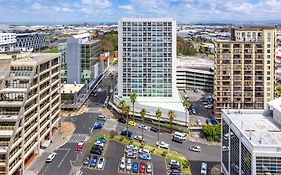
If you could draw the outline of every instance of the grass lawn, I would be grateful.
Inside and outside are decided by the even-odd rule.
[[[44,53],[58,53],[58,48],[54,48],[52,49],[48,49],[41,51]]]
[[[151,145],[145,144],[139,141],[135,140],[131,138],[127,138],[123,136],[119,135],[116,135],[112,138],[109,137],[109,134],[101,134],[97,135],[91,139],[89,148],[88,148],[87,152],[89,155],[92,145],[94,145],[96,138],[104,137],[108,142],[108,140],[112,140],[120,143],[125,145],[132,144],[138,147],[139,148],[144,148],[150,150],[153,155],[159,156],[164,158],[168,160],[172,160],[170,159],[176,160],[181,163],[182,167],[182,173],[185,175],[191,175],[191,171],[189,166],[187,167],[183,166],[184,162],[186,162],[189,164],[185,157],[182,155],[174,151],[172,151],[157,147],[156,145]]]

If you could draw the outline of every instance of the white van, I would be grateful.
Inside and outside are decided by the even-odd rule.
[[[175,132],[173,136],[174,137],[175,137],[183,141],[187,140],[186,139],[186,134],[184,133],[179,132]]]

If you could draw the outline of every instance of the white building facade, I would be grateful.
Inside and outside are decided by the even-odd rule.
[[[16,36],[16,34],[14,33],[0,33],[0,53],[3,52],[9,51],[13,51],[15,47],[17,41]]]
[[[46,47],[46,34],[44,33],[38,33],[34,32],[36,33],[24,33],[16,34],[17,41],[16,45],[16,49],[24,51],[33,51],[38,50],[42,48]]]
[[[147,98],[156,97],[173,97],[177,94],[176,83],[176,21],[169,18],[158,19],[158,18],[153,19],[137,18],[123,18],[118,25],[118,97],[128,97],[132,92],[136,92],[139,97]]]
[[[227,175],[276,175],[281,173],[281,126],[280,128],[281,120],[281,99],[279,98],[272,101],[268,102],[269,109],[265,110],[250,110],[226,109],[222,110],[222,140],[221,163],[223,172]]]

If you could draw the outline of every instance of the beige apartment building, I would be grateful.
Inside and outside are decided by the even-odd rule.
[[[58,122],[60,117],[60,103],[61,99],[60,92],[60,58],[59,54],[49,54],[32,54],[4,55],[0,55],[0,140],[0,175],[7,175],[24,174],[24,170],[39,151],[40,147],[48,140],[49,140],[58,126]]]
[[[214,82],[215,106],[215,115],[217,119],[220,119],[221,109],[226,108],[261,109],[266,108],[266,103],[274,98],[275,80],[275,54],[277,30],[275,26],[244,26],[246,27],[233,28],[231,34],[231,40],[225,41],[216,41],[215,79]]]

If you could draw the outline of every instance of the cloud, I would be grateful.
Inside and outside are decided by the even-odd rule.
[[[108,0],[81,0],[82,4],[94,5],[101,8],[106,8],[110,7],[112,3]]]
[[[37,2],[36,2],[32,4],[31,7],[32,10],[39,10],[43,9],[43,6]]]
[[[118,8],[126,10],[133,10],[134,8],[130,5],[119,5]]]

